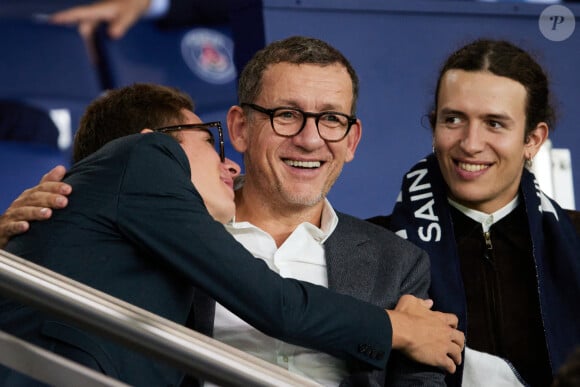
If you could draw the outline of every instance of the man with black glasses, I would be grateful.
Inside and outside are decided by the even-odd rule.
[[[230,138],[235,148],[243,153],[246,172],[243,185],[236,191],[236,218],[226,226],[229,232],[256,257],[265,261],[271,269],[284,277],[300,278],[387,308],[393,329],[393,349],[387,374],[364,372],[369,370],[324,354],[289,345],[262,334],[238,319],[218,304],[215,313],[198,313],[199,325],[210,324],[215,338],[325,384],[334,385],[347,381],[355,384],[416,383],[441,384],[444,376],[434,368],[423,366],[416,362],[426,363],[453,372],[461,359],[464,335],[455,329],[457,322],[455,316],[428,310],[432,303],[411,296],[426,298],[429,285],[429,262],[425,253],[388,231],[334,210],[325,196],[338,177],[345,162],[352,161],[362,132],[362,123],[355,117],[358,82],[354,69],[342,54],[324,42],[312,38],[294,37],[270,44],[255,55],[240,75],[238,94],[240,105],[230,108],[227,119]],[[389,356],[364,345],[357,349],[373,357]],[[50,189],[56,192],[62,185],[53,185]]]
[[[401,351],[392,353],[386,381],[385,375],[356,373],[348,364],[330,356],[281,343],[251,329],[218,305],[213,336],[286,368],[308,376],[326,385],[337,385],[349,378],[363,384],[408,382],[439,383],[441,374],[408,359],[403,353],[414,359],[453,371],[460,358],[461,344],[453,341],[454,316],[432,312],[416,298],[402,295],[410,294],[426,298],[429,281],[429,264],[426,254],[392,234],[360,220],[334,210],[326,196],[346,163],[353,159],[362,131],[361,121],[355,117],[359,78],[350,63],[338,50],[317,38],[291,37],[268,45],[251,59],[240,75],[238,90],[239,105],[230,109],[227,120],[231,143],[244,155],[245,174],[243,185],[236,192],[236,219],[225,227],[255,256],[266,261],[271,269],[286,277],[300,278],[393,310],[389,311],[393,327],[393,347]]]
[[[76,142],[80,141],[86,146],[74,149],[79,160],[63,180],[73,188],[68,208],[56,212],[49,221],[35,223],[28,233],[12,239],[7,247],[8,251],[180,324],[186,323],[193,302],[199,302],[202,292],[209,294],[257,328],[271,335],[295,344],[311,346],[371,368],[384,368],[390,348],[391,328],[388,316],[383,309],[304,282],[281,278],[249,253],[227,233],[222,224],[232,218],[235,212],[233,180],[239,173],[239,166],[226,158],[223,152],[223,136],[219,122],[203,123],[193,112],[190,98],[165,86],[135,85],[113,91],[93,102],[83,118]],[[67,321],[11,300],[0,298],[0,330],[9,333],[129,384],[137,386],[178,386],[183,376],[181,372],[74,326]],[[0,386],[39,385],[23,375],[0,366]],[[370,352],[358,350],[364,345]]]

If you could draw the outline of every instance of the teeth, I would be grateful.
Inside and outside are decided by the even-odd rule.
[[[320,167],[321,163],[318,161],[304,161],[288,160],[283,161],[288,165],[290,166],[304,168],[316,168]]]
[[[483,164],[471,164],[459,162],[458,165],[461,169],[471,172],[475,172],[483,170],[488,168],[488,166]]]

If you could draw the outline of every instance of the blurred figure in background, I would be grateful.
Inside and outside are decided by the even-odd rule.
[[[109,37],[116,39],[123,37],[134,24],[144,17],[158,20],[161,27],[183,27],[197,25],[227,24],[230,28],[236,44],[243,44],[243,49],[238,50],[234,49],[234,61],[238,70],[242,69],[254,53],[263,47],[265,43],[263,21],[262,4],[261,0],[217,0],[213,1],[201,0],[103,0],[87,5],[78,6],[55,13],[48,19],[55,24],[78,25],[79,32],[89,44],[96,29],[99,25],[105,23]]]

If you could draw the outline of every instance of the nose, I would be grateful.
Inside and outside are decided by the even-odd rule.
[[[304,128],[296,136],[292,137],[294,144],[305,149],[314,149],[324,145],[325,141],[320,137],[316,123],[315,117],[307,117]]]
[[[231,175],[233,179],[240,175],[241,169],[240,165],[238,164],[234,161],[228,158],[225,158],[223,165],[228,171]]]
[[[474,122],[470,122],[462,131],[461,135],[460,146],[465,152],[471,154],[476,153],[480,151],[485,147],[484,130],[479,124]]]

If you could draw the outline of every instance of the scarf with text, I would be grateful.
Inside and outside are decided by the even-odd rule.
[[[520,183],[520,197],[526,209],[538,281],[538,287],[542,316],[552,368],[554,373],[578,344],[580,346],[580,238],[565,211],[541,191],[533,174],[525,168]],[[432,279],[430,295],[435,301],[434,309],[456,314],[459,318],[459,328],[465,332],[466,304],[450,209],[447,199],[447,186],[442,177],[436,157],[432,154],[419,162],[404,176],[400,193],[394,208],[391,220],[391,229],[400,236],[409,240],[425,250],[430,255]]]

